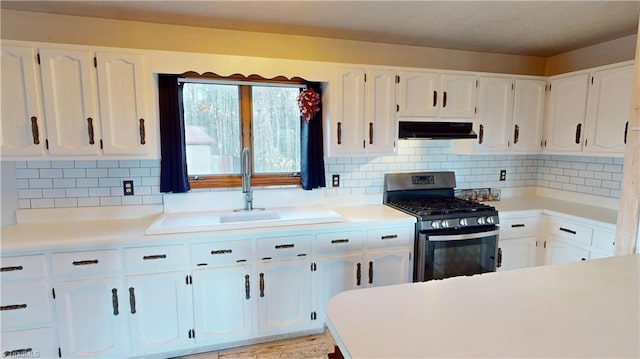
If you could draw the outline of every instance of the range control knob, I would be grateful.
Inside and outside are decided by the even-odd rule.
[[[446,228],[449,227],[449,222],[446,220],[441,220],[441,224],[442,228]]]
[[[477,219],[477,223],[481,225],[485,224],[485,218],[483,217],[478,217]]]
[[[496,223],[495,222],[494,218],[492,216],[488,216],[490,217],[487,217],[487,223],[492,224]]]
[[[465,218],[463,218],[459,220],[459,225],[462,226],[467,226],[468,224],[467,219]]]
[[[432,221],[431,223],[431,227],[434,228],[438,228],[440,227],[440,223],[437,221]]]

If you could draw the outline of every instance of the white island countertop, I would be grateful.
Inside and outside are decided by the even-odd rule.
[[[599,358],[640,358],[640,255],[629,255],[561,265],[553,265],[419,283],[413,283],[343,292],[330,300],[327,306],[328,326],[345,358]]]

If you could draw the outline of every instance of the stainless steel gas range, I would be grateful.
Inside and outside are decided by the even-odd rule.
[[[416,228],[414,274],[414,281],[425,281],[463,275],[471,275],[495,271],[501,261],[501,254],[498,245],[498,212],[494,207],[480,203],[454,198],[454,190],[456,184],[454,172],[415,172],[385,174],[383,203],[389,206],[412,215],[416,217]]]

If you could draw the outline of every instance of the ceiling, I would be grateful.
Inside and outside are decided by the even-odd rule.
[[[191,26],[285,34],[291,34],[441,48],[546,57],[637,33],[640,10],[640,0],[632,1],[352,1],[309,1],[129,1],[114,0],[98,1],[11,1],[1,0],[0,7],[6,9]]]

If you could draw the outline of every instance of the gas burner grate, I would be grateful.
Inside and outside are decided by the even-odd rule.
[[[436,198],[434,199],[413,199],[397,200],[389,202],[388,204],[419,216],[429,216],[449,214],[459,214],[480,212],[487,211],[495,211],[494,207],[480,203],[453,198]]]

